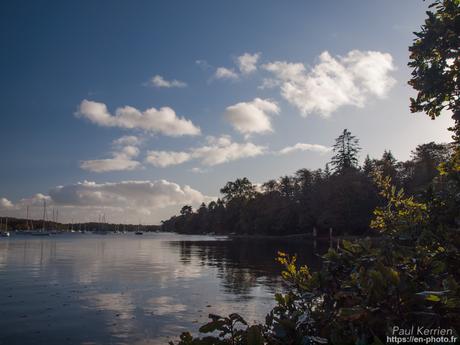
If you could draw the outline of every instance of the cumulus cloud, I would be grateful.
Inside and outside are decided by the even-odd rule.
[[[9,200],[6,198],[2,198],[4,197],[0,198],[0,210],[6,209],[10,209],[14,207],[13,203]]]
[[[140,167],[141,163],[133,159],[139,155],[139,148],[136,146],[140,144],[140,139],[135,136],[124,136],[112,142],[116,149],[112,154],[112,158],[82,161],[80,165],[81,168],[88,171],[102,173],[100,172],[119,171],[127,171],[134,170]]]
[[[199,135],[201,131],[199,127],[195,126],[192,121],[176,115],[175,111],[168,107],[163,107],[159,109],[154,108],[150,108],[142,112],[135,108],[130,106],[121,107],[116,109],[115,115],[111,115],[108,110],[106,104],[87,100],[83,100],[80,105],[78,110],[76,116],[85,118],[94,123],[100,126],[109,127],[116,127],[128,129],[140,129],[151,132],[175,137],[186,135]]]
[[[99,173],[113,171],[129,171],[134,170],[140,167],[142,165],[137,161],[131,158],[138,156],[139,151],[136,147],[130,146],[126,146],[122,151],[114,153],[112,158],[91,160],[82,161],[80,165],[82,169],[90,171]]]
[[[344,56],[332,57],[328,52],[324,52],[320,55],[318,64],[309,70],[301,63],[291,63],[283,61],[278,61],[265,64],[261,67],[273,74],[280,84],[281,94],[287,101],[299,109],[304,117],[312,113],[318,113],[323,116],[327,117],[341,106],[348,105],[363,107],[371,95],[383,99],[395,83],[395,79],[389,73],[395,69],[391,54],[374,51],[365,51],[353,50]]]
[[[214,75],[215,78],[218,79],[234,80],[238,79],[238,75],[233,69],[229,69],[225,67],[218,67]]]
[[[242,55],[237,57],[236,62],[239,69],[242,74],[249,74],[256,71],[257,69],[257,63],[260,57],[260,53],[251,54],[249,53],[245,53]]]
[[[28,206],[37,206],[42,208],[45,200],[48,204],[52,201],[50,197],[41,193],[38,193],[30,197],[21,199],[16,203],[14,203],[8,199],[4,197],[0,198],[0,210],[6,212],[17,212],[11,214],[16,216],[18,211],[24,209]],[[26,215],[21,213],[19,215],[22,217]]]
[[[148,84],[155,87],[160,88],[182,88],[187,87],[187,83],[177,80],[167,80],[163,78],[163,77],[159,75],[155,75],[155,76],[151,78]]]
[[[192,160],[199,160],[202,165],[212,166],[244,158],[253,157],[264,154],[266,151],[266,147],[253,144],[249,142],[241,143],[232,142],[231,138],[227,136],[215,137],[211,136],[207,138],[207,144],[201,147],[193,148],[187,152],[175,151],[149,151],[147,155],[146,162],[156,166],[163,167],[180,164]]]
[[[192,158],[190,154],[186,152],[164,151],[156,151],[152,150],[147,152],[146,162],[157,167],[165,167],[173,165],[177,165],[186,162]]]
[[[149,213],[156,209],[162,208],[173,205],[179,205],[187,203],[197,204],[209,199],[200,192],[187,185],[182,187],[175,183],[166,180],[148,181],[134,181],[136,180],[107,183],[100,183],[84,181],[80,183],[69,185],[56,187],[50,190],[50,196],[55,203],[61,205],[87,207],[99,207],[143,210]]]
[[[59,208],[60,220],[65,222],[74,221],[96,221],[102,212],[110,222],[138,223],[141,218],[148,223],[157,223],[162,219],[169,217],[176,212],[178,207],[187,204],[197,206],[203,202],[207,203],[215,198],[203,194],[199,191],[187,185],[181,185],[165,180],[130,180],[126,181],[100,183],[85,181],[72,184],[54,187],[49,191],[49,195],[37,194],[29,198],[25,198],[3,211],[10,216],[25,217],[25,207],[30,207],[30,217],[41,219],[43,214],[43,199],[47,202],[49,212],[50,208]]]
[[[259,53],[249,54],[251,53],[245,53],[235,58],[236,67],[238,68],[239,72],[237,72],[234,68],[220,67],[217,68],[214,74],[214,79],[229,80],[236,80],[240,78],[240,75],[247,75],[252,73],[257,70],[257,64],[261,54]]]
[[[141,139],[139,137],[131,135],[125,135],[113,141],[113,144],[116,145],[124,146],[128,145],[135,146],[139,145],[141,143]]]
[[[212,166],[244,158],[259,156],[265,153],[266,147],[247,142],[243,143],[236,143],[231,141],[229,137],[224,137],[218,138],[210,137],[208,140],[209,144],[202,147],[197,148],[192,151],[192,157],[200,159],[203,165]]]
[[[280,81],[276,79],[272,78],[265,78],[261,81],[263,82],[258,86],[258,89],[264,90],[267,89],[272,89],[280,85]]]
[[[323,154],[328,153],[332,151],[332,148],[318,144],[299,143],[295,144],[296,145],[286,147],[280,150],[278,153],[283,155],[288,154],[299,151],[306,151],[317,152]]]
[[[266,99],[255,98],[253,101],[247,102],[241,102],[231,106],[227,107],[224,115],[227,121],[240,133],[245,134],[271,132],[273,131],[270,116],[272,114],[278,114],[280,110],[277,104],[273,101]]]
[[[36,194],[30,197],[21,199],[18,203],[19,204],[14,205],[15,207],[20,208],[24,206],[42,206],[45,200],[48,204],[49,203],[51,202],[51,198],[47,195],[45,195],[41,193],[36,193]]]

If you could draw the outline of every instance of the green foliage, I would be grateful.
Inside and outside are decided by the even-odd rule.
[[[374,210],[374,218],[371,222],[371,227],[384,233],[391,235],[408,236],[408,233],[413,232],[414,227],[416,228],[425,225],[428,217],[426,204],[416,202],[412,196],[408,197],[405,196],[403,189],[397,191],[395,186],[391,185],[391,178],[388,176],[384,177],[380,172],[376,172],[375,179],[377,185],[380,189],[380,193],[387,201],[386,206],[378,207]]]
[[[410,61],[408,65],[413,68],[412,78],[408,83],[418,92],[416,98],[411,98],[411,112],[424,112],[432,118],[439,116],[444,109],[451,110],[457,123],[453,129],[457,143],[460,139],[460,91],[459,87],[460,69],[460,2],[456,0],[436,0],[429,7],[435,11],[428,11],[426,20],[420,31],[415,33],[416,37],[410,49]]]

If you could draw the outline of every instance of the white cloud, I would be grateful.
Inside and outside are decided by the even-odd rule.
[[[311,113],[318,113],[323,116],[327,117],[341,106],[348,105],[363,107],[370,96],[384,98],[395,83],[395,79],[389,73],[395,69],[391,54],[372,51],[365,51],[353,50],[343,57],[339,56],[335,58],[325,51],[320,55],[318,64],[308,70],[300,63],[290,63],[283,61],[277,61],[263,65],[264,69],[273,73],[281,84],[281,95],[290,103],[299,109],[304,117]]]
[[[141,139],[136,136],[129,136],[125,135],[113,141],[113,144],[116,145],[124,146],[128,145],[135,146],[139,145],[141,143]]]
[[[261,54],[259,53],[251,54],[247,53],[245,53],[242,55],[237,57],[236,62],[239,69],[242,74],[249,74],[256,71],[257,69],[257,63],[259,59]]]
[[[278,114],[280,110],[277,104],[271,100],[256,98],[252,101],[248,102],[241,102],[231,106],[227,107],[224,115],[228,122],[239,132],[245,134],[271,132],[273,131],[270,118],[270,114]]]
[[[284,148],[277,153],[282,154],[289,154],[293,152],[300,151],[308,151],[317,152],[322,154],[331,152],[332,148],[318,144],[298,143],[293,146],[289,146]]]
[[[234,80],[238,79],[238,75],[233,69],[229,69],[224,67],[218,67],[215,72],[214,77],[217,79],[221,79]]]
[[[200,161],[202,165],[212,166],[248,157],[254,157],[266,153],[266,147],[253,144],[249,142],[243,143],[238,143],[232,142],[230,137],[226,136],[216,137],[207,137],[208,144],[200,147],[193,148],[187,152],[175,151],[149,151],[147,155],[146,162],[156,166],[163,167],[180,164],[194,159]]]
[[[124,136],[112,142],[115,147],[116,145],[116,150],[112,154],[112,158],[82,161],[80,165],[81,168],[88,171],[102,173],[100,172],[119,171],[127,171],[134,170],[140,167],[141,163],[133,159],[139,155],[139,148],[136,146],[140,144],[139,138],[135,136]]]
[[[180,205],[186,203],[190,203],[197,204],[209,198],[187,185],[182,187],[175,183],[164,180],[158,180],[156,181],[125,181],[109,183],[99,183],[86,181],[71,185],[56,187],[50,190],[50,195],[52,199],[56,204],[86,207],[96,207],[115,208],[143,210],[149,213],[156,209],[162,208],[173,205]]]
[[[9,200],[6,198],[0,198],[0,210],[6,209],[10,209],[14,207],[13,203]]]
[[[158,133],[169,136],[200,135],[200,128],[195,126],[192,121],[176,115],[175,111],[168,107],[163,107],[159,109],[154,108],[150,108],[142,112],[131,106],[127,106],[116,109],[115,115],[110,114],[105,104],[93,101],[83,100],[80,105],[76,115],[79,117],[83,117],[98,125],[106,127],[116,127],[128,129],[140,129],[151,132]]]
[[[211,145],[218,146],[228,146],[232,144],[231,136],[227,135],[222,135],[218,137],[212,136],[207,136],[206,139],[207,143]]]
[[[51,198],[47,195],[45,195],[41,193],[38,193],[28,198],[25,198],[21,199],[17,206],[21,207],[22,206],[28,205],[37,206],[42,206],[45,200],[47,203],[51,202]]]
[[[186,152],[164,151],[152,151],[147,152],[146,162],[158,167],[165,167],[173,165],[177,165],[185,162],[191,159],[191,155]]]
[[[187,83],[177,80],[167,80],[163,78],[163,77],[159,75],[156,75],[150,79],[149,84],[150,85],[159,88],[182,88],[187,87]]]
[[[123,154],[117,154],[112,158],[104,159],[90,160],[82,161],[80,165],[81,168],[88,171],[100,173],[104,172],[117,171],[129,171],[134,170],[140,167],[141,165],[139,162],[131,159],[127,156]]]
[[[48,204],[52,201],[50,197],[41,193],[39,193],[27,198],[23,198],[16,203],[14,203],[8,199],[4,197],[0,198],[0,210],[4,211],[17,212],[24,209],[28,206],[37,206],[42,208],[45,200]],[[25,217],[25,213],[20,213],[19,216],[21,217]],[[13,213],[12,216],[17,216],[17,213]]]
[[[20,217],[25,217],[25,208],[30,205],[30,218],[42,219],[43,211],[43,200],[47,201],[49,217],[51,208],[59,208],[60,222],[97,221],[102,213],[106,215],[109,222],[136,223],[143,219],[145,223],[159,223],[160,220],[165,219],[176,213],[179,206],[190,204],[196,207],[203,202],[207,203],[216,198],[207,196],[187,185],[182,186],[176,183],[165,180],[145,181],[130,180],[126,181],[99,183],[87,181],[51,188],[49,195],[39,194],[21,200],[11,208],[5,211],[11,216]]]
[[[262,84],[258,86],[258,89],[264,90],[265,89],[272,89],[280,85],[280,81],[276,79],[270,78],[265,78],[262,80]]]
[[[244,158],[253,157],[264,154],[266,150],[265,146],[260,146],[249,142],[239,143],[232,142],[226,138],[221,138],[216,140],[213,138],[210,142],[210,144],[193,150],[192,153],[192,157],[200,159],[203,165],[212,166]]]
[[[260,53],[256,53],[252,54],[248,53],[245,53],[235,58],[235,62],[237,67],[239,71],[239,74],[234,68],[220,67],[217,68],[214,74],[214,79],[229,80],[238,80],[240,77],[240,75],[247,75],[252,73],[257,70],[257,63],[261,55]],[[203,64],[202,60],[196,60],[197,64],[201,65]],[[206,66],[209,67],[209,66],[206,62]]]

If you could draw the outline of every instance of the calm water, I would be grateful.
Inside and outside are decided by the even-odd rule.
[[[274,259],[278,249],[300,253],[302,260],[316,267],[319,261],[309,243],[250,240],[231,241],[221,238],[198,236],[183,236],[174,234],[114,235],[70,234],[43,238],[21,235],[0,239],[0,345],[48,344],[124,344],[137,345],[165,343],[185,330],[197,331],[198,326],[206,322],[208,313],[226,314],[237,311],[249,321],[261,320],[273,305],[272,292],[282,290],[282,284],[278,276],[280,270]]]

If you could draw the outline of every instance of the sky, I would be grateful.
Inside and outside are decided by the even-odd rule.
[[[176,213],[185,204],[196,206],[219,197],[219,190],[227,181],[246,176],[255,184],[306,168],[322,168],[331,158],[334,139],[347,127],[360,141],[362,161],[367,154],[378,159],[385,150],[391,150],[397,159],[406,160],[417,145],[431,141],[448,142],[451,120],[447,113],[433,121],[423,114],[410,114],[409,99],[415,93],[407,84],[411,71],[408,67],[408,48],[425,17],[427,3],[422,1],[277,1],[273,0],[195,1],[20,1],[2,1],[0,8],[0,67],[1,123],[0,216],[25,217],[27,207],[32,218],[42,218],[44,199],[47,204],[47,216],[51,219],[52,209],[59,210],[59,222],[97,221],[103,213],[108,222],[156,224]]]

